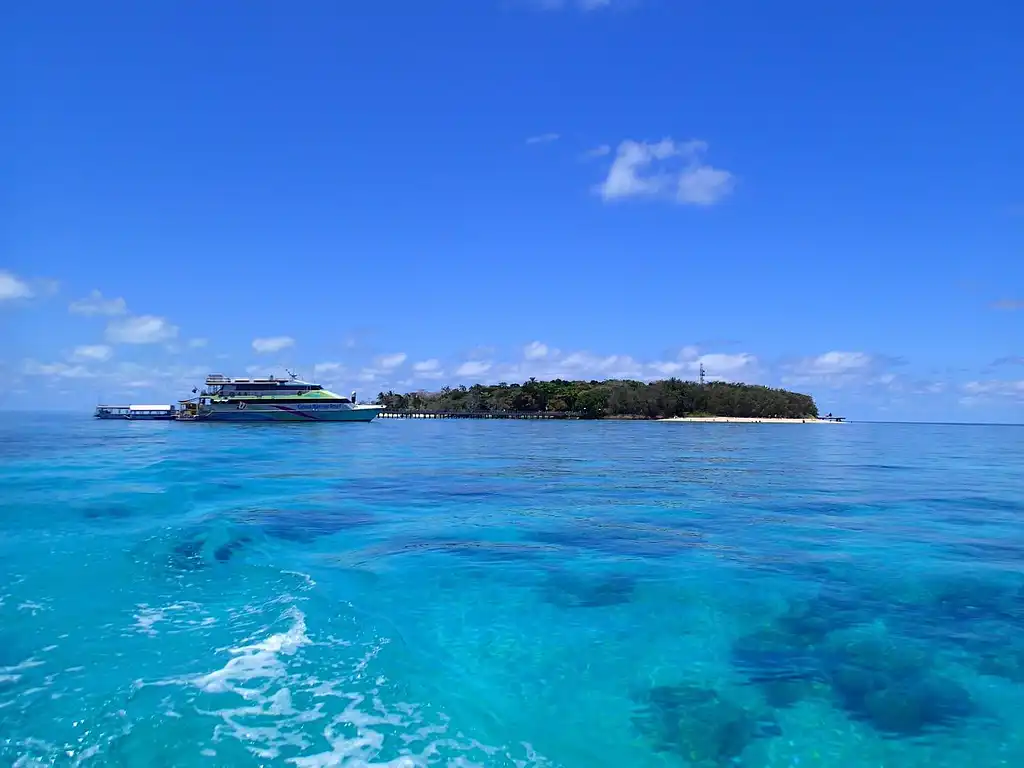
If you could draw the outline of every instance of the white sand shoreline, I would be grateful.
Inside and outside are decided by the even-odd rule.
[[[656,421],[669,422],[717,423],[773,423],[796,424],[840,424],[845,422],[824,419],[806,418],[808,419],[785,418],[728,417],[674,417],[670,418],[658,419]]]

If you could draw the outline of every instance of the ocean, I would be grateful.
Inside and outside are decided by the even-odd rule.
[[[1024,766],[1024,427],[887,424],[801,425],[379,420],[371,424],[190,424],[101,421],[82,415],[30,415],[0,414],[0,766],[515,766],[948,768]]]

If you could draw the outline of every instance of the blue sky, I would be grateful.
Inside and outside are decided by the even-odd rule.
[[[0,187],[0,364],[8,381],[0,407],[89,407],[98,399],[166,402],[185,395],[209,370],[234,375],[279,372],[286,366],[348,392],[547,377],[690,376],[702,360],[713,376],[791,387],[814,394],[822,408],[857,418],[1024,421],[1024,99],[1024,6],[1009,2],[680,2],[665,0],[441,0],[434,2],[60,2],[19,3],[7,10],[0,36],[9,110],[0,127],[5,182]]]

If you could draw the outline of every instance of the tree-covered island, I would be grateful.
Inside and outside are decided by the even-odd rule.
[[[391,410],[469,413],[480,412],[573,412],[584,418],[628,418],[651,419],[690,416],[707,416],[753,418],[816,418],[819,410],[810,395],[769,387],[736,383],[712,382],[703,384],[675,379],[649,382],[626,380],[589,381],[538,381],[531,379],[524,383],[446,387],[437,392],[380,393],[376,401]]]

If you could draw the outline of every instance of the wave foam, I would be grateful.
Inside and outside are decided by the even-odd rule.
[[[369,669],[389,641],[380,638],[357,650],[351,641],[312,641],[308,634],[305,614],[292,604],[280,617],[291,622],[286,630],[227,649],[232,656],[221,669],[188,679],[188,684],[201,692],[205,706],[195,706],[198,713],[219,719],[212,742],[231,741],[263,760],[279,760],[300,768],[417,768],[440,761],[465,768],[487,765],[538,766],[549,764],[524,745],[514,758],[508,750],[487,746],[450,730],[448,720],[407,702],[386,702],[385,676],[372,674]]]

